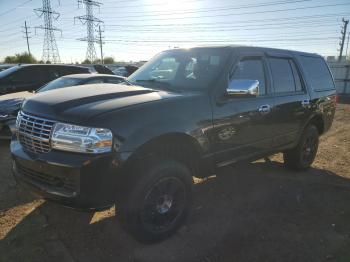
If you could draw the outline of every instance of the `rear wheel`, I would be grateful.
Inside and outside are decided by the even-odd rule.
[[[145,164],[139,164],[137,173],[135,177],[138,179],[130,189],[126,199],[121,205],[121,221],[125,228],[138,240],[146,243],[159,241],[173,234],[182,224],[188,213],[192,196],[192,177],[190,171],[186,166],[179,162],[171,160],[158,161],[158,163],[151,161]]]
[[[319,135],[318,130],[316,126],[312,125],[307,126],[297,146],[293,149],[284,152],[284,162],[287,167],[291,169],[298,170],[305,170],[309,168],[313,162],[316,156],[318,148],[319,140]]]

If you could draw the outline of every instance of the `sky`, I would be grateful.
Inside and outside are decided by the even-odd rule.
[[[148,60],[158,52],[171,48],[188,48],[193,46],[214,45],[251,45],[290,49],[316,53],[326,56],[338,55],[341,32],[342,18],[350,19],[350,0],[214,0],[111,0],[101,1],[101,5],[93,8],[94,16],[103,21],[100,25],[104,42],[103,49],[104,56],[111,56],[117,61],[131,61]],[[39,60],[41,60],[44,37],[44,30],[35,27],[44,25],[43,17],[39,18],[33,9],[42,7],[42,0],[0,0],[0,62],[7,56],[27,51],[27,46],[23,27],[26,20],[29,27],[30,37],[29,41],[32,54]],[[59,18],[53,20],[53,26],[63,31],[54,32],[60,56],[62,63],[82,62],[86,58],[87,42],[76,40],[87,36],[87,27],[74,17],[85,15],[85,7],[76,0],[51,0],[52,9],[60,14]],[[99,44],[95,44],[96,54],[100,56]]]

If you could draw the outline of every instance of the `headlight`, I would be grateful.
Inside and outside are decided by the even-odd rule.
[[[112,151],[113,137],[112,133],[110,130],[102,128],[92,128],[60,123],[56,123],[54,127],[51,140],[51,144],[52,148],[66,151],[86,153],[103,153]]]

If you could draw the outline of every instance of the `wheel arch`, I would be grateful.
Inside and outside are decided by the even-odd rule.
[[[132,163],[132,162],[150,157],[169,158],[174,159],[183,163],[187,166],[196,174],[199,172],[199,167],[201,159],[204,153],[202,147],[195,137],[185,133],[175,132],[171,132],[154,137],[138,147],[130,156],[127,161],[127,163]]]
[[[310,124],[314,124],[318,130],[319,135],[322,135],[325,131],[325,124],[324,120],[320,114],[315,114],[310,118],[305,127],[309,125]]]

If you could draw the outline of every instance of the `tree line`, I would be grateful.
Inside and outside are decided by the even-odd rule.
[[[12,56],[6,56],[3,62],[3,63],[12,64],[24,63],[27,64],[35,64],[39,63],[42,64],[46,63],[47,64],[51,64],[50,60],[45,62],[41,60],[38,61],[33,55],[32,55],[26,52],[23,53],[19,53]],[[100,64],[101,60],[99,59],[92,61],[85,59],[81,64]],[[105,57],[104,60],[104,64],[114,64],[115,62],[114,58],[112,57]],[[78,62],[75,62],[75,64],[79,64]]]

